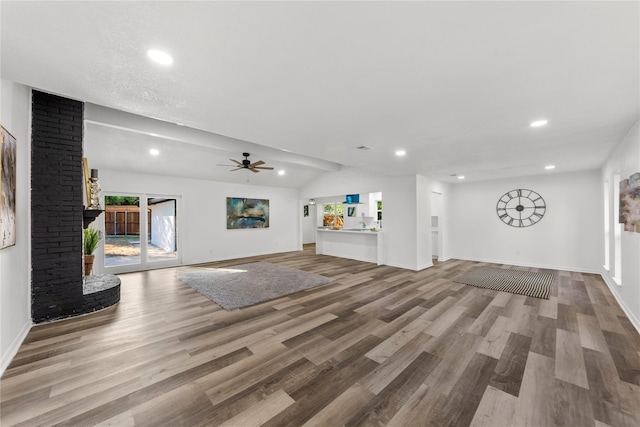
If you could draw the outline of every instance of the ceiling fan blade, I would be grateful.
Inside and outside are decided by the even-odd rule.
[[[235,163],[240,166],[244,166],[243,165],[242,163],[238,161],[233,159],[228,159],[231,161]]]
[[[236,167],[237,165],[221,164],[216,164],[216,166],[229,167]]]
[[[255,173],[257,173],[260,171],[255,169],[255,168],[250,167],[246,168]]]
[[[254,167],[255,169],[266,170],[271,170],[275,169],[272,167],[267,167],[259,166],[258,167]]]
[[[229,171],[234,171],[242,169],[244,169],[244,167],[237,167],[239,168],[232,169]]]
[[[260,160],[256,162],[249,165],[249,167],[252,167],[261,165],[265,163],[264,161]]]

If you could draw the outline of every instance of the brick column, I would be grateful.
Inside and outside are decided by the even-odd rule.
[[[32,98],[31,205],[32,236],[32,318],[35,323],[72,316],[83,312],[82,234],[83,216],[82,166],[83,146],[83,103],[33,90]]]

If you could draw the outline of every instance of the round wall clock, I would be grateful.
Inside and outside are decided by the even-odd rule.
[[[505,193],[498,201],[496,208],[498,217],[506,224],[515,227],[528,227],[540,221],[546,212],[546,205],[544,199],[539,194],[534,191],[526,189],[516,189]]]

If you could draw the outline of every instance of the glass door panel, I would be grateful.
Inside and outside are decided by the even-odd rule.
[[[104,266],[109,267],[137,264],[141,264],[141,252],[140,248],[141,244],[140,233],[141,233],[139,197],[113,195],[115,196],[105,196],[105,230],[104,243],[105,259]]]
[[[149,262],[172,261],[178,259],[177,223],[177,200],[173,198],[149,197],[147,200],[147,222],[148,226],[147,245],[147,259]]]

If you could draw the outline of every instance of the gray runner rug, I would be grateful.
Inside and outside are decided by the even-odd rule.
[[[553,273],[543,273],[483,266],[479,266],[470,269],[453,279],[454,282],[489,289],[523,295],[544,299],[549,299],[551,289],[551,285],[555,277]]]
[[[178,272],[176,277],[227,310],[232,310],[256,304],[329,283],[334,279],[323,276],[264,262],[256,262],[220,268],[201,268],[196,271]]]

